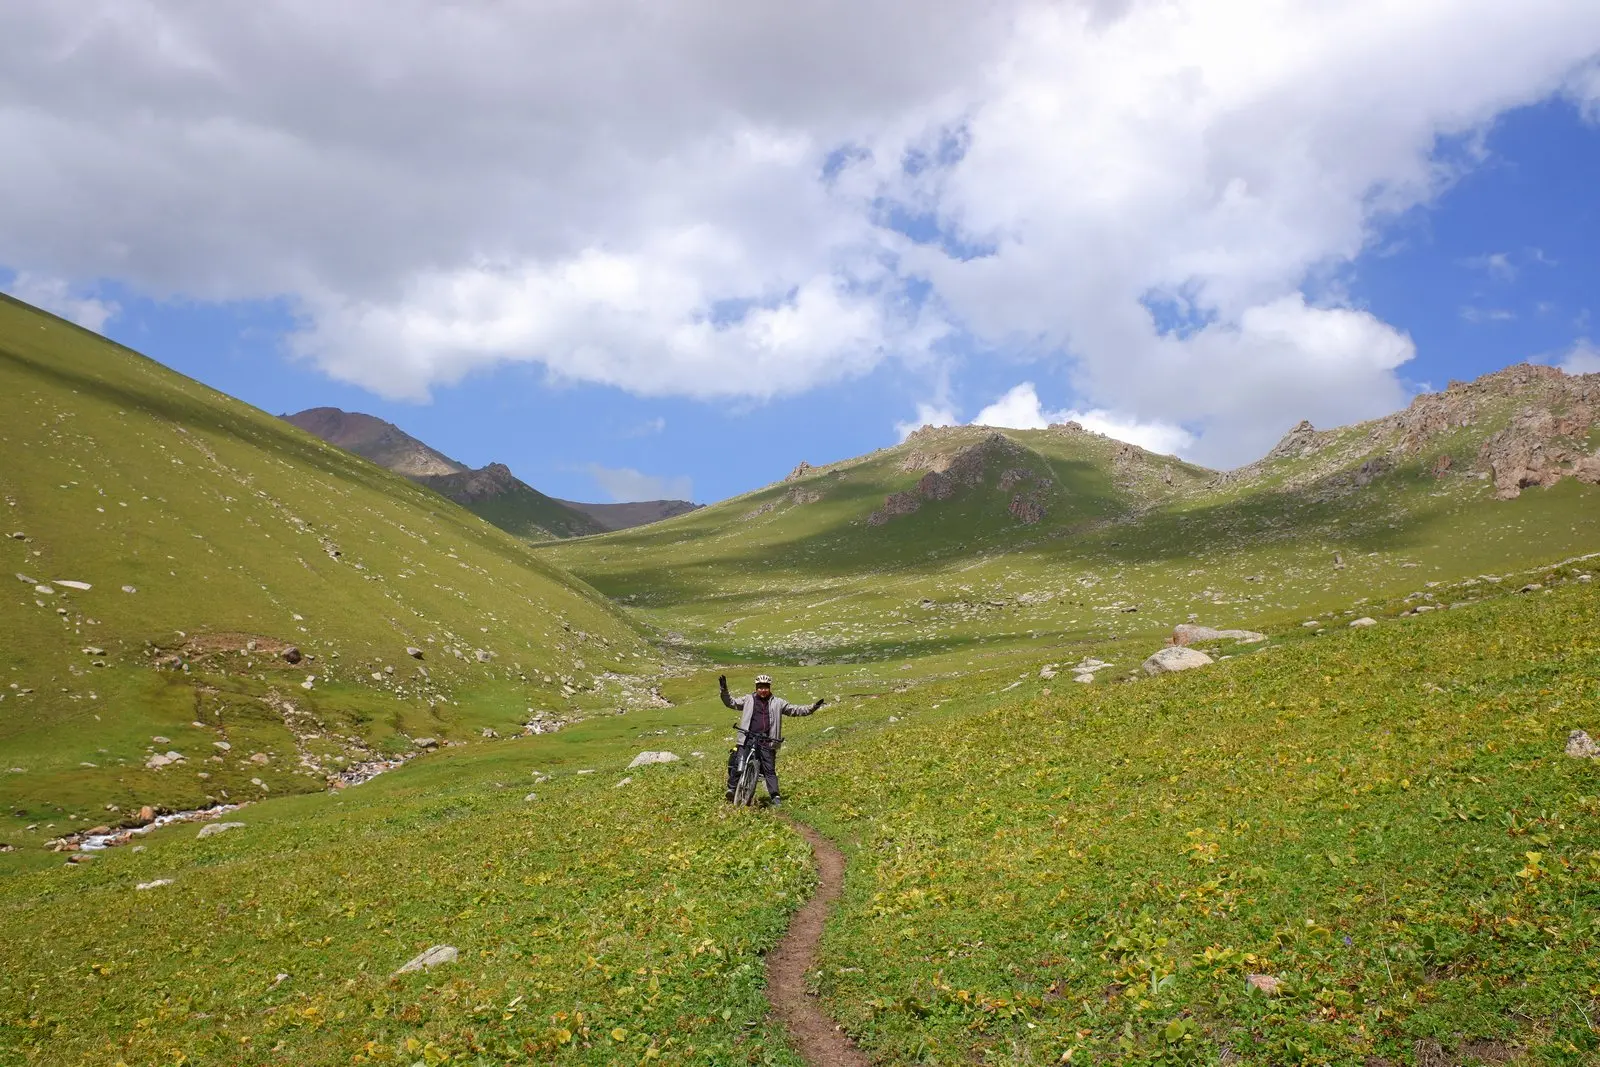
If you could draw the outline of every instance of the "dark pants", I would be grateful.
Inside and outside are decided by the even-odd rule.
[[[779,784],[776,771],[776,746],[769,740],[749,742],[731,752],[728,763],[728,781],[727,788],[731,791],[736,785],[737,771],[741,753],[746,747],[753,745],[759,768],[765,782],[769,796],[774,797],[779,796]]]

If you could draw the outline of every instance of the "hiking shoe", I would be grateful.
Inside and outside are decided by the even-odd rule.
[[[725,790],[724,798],[725,802],[732,802],[734,795],[734,791],[731,787]]]
[[[769,798],[769,806],[775,808],[782,806],[783,801],[781,796],[773,796]]]

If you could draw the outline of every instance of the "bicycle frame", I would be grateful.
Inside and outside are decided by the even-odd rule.
[[[736,766],[734,793],[732,803],[736,806],[750,806],[754,804],[756,791],[760,774],[760,763],[756,749],[763,739],[751,739],[747,731],[739,731],[741,739],[738,745],[739,757]],[[775,751],[781,744],[781,740],[771,742]]]

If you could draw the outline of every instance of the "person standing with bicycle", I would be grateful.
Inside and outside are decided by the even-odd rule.
[[[731,801],[734,795],[735,780],[742,753],[757,758],[772,806],[782,805],[776,769],[776,750],[782,739],[781,721],[784,716],[804,716],[812,714],[825,704],[821,697],[809,706],[791,704],[772,694],[772,678],[762,673],[755,680],[754,692],[736,699],[730,696],[726,676],[719,676],[720,695],[725,706],[740,713],[737,729],[739,733],[739,745],[730,755],[728,765],[728,779],[725,799]]]

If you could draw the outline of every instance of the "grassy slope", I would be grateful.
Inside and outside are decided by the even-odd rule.
[[[845,744],[811,748],[791,760],[791,774],[807,782],[800,815],[854,847],[855,869],[842,916],[827,938],[822,987],[840,1018],[886,1061],[1045,1063],[1075,1049],[1074,1062],[1212,1063],[1224,1052],[1245,1063],[1472,1063],[1523,1047],[1532,1063],[1589,1063],[1600,1050],[1600,990],[1591,961],[1600,949],[1600,765],[1562,755],[1567,730],[1597,727],[1600,598],[1587,586],[1310,638],[1195,673],[1014,703],[972,716],[856,731]],[[1277,998],[1248,991],[1246,973],[1267,973],[1284,983]]]
[[[902,470],[903,459],[922,446],[916,440],[648,528],[544,548],[542,553],[633,608],[636,616],[727,661],[767,659],[839,661],[913,655],[977,643],[1153,636],[1191,618],[1216,625],[1277,626],[1338,605],[1413,590],[1425,580],[1449,580],[1600,549],[1590,513],[1600,490],[1568,481],[1509,501],[1494,501],[1489,483],[1470,476],[1432,477],[1431,462],[1445,450],[1466,457],[1505,413],[1486,410],[1483,427],[1455,431],[1365,488],[1350,491],[1295,476],[1310,461],[1282,460],[1248,483],[1205,489],[1203,472],[1148,454],[1119,468],[1115,444],[1099,437],[1050,431],[1008,431],[1057,481],[1045,521],[1019,526],[1005,511],[1006,495],[990,487],[871,528],[865,520],[887,494],[912,487],[921,474]],[[955,444],[976,439],[982,431],[944,431]],[[816,503],[795,503],[795,490],[819,493]],[[1170,487],[1158,475],[1166,467],[1177,473]]]
[[[513,727],[530,707],[566,708],[563,678],[587,689],[604,669],[638,670],[645,648],[615,608],[536,558],[518,541],[421,488],[63,321],[9,300],[0,300],[0,488],[4,503],[0,543],[4,598],[0,624],[0,829],[9,839],[24,822],[87,826],[106,819],[104,804],[189,806],[215,796],[259,795],[254,777],[274,791],[322,788],[321,777],[300,772],[295,740],[267,701],[287,699],[327,728],[300,747],[332,760],[344,733],[377,747],[404,744],[403,736],[474,734],[479,726]],[[268,648],[292,642],[312,658],[294,669],[273,654],[243,654],[249,636]],[[146,752],[171,748],[190,757],[187,767],[146,772]],[[59,578],[90,583],[90,591],[34,589]],[[185,669],[156,670],[157,653],[181,655]],[[223,738],[235,747],[222,762],[201,762]],[[202,655],[195,641],[241,650]],[[426,650],[423,665],[406,656],[407,645]],[[266,767],[243,762],[257,751],[270,757]]]
[[[1460,1055],[1527,1049],[1526,1063],[1584,1063],[1596,1053],[1595,913],[1600,900],[1600,766],[1560,755],[1566,729],[1600,727],[1594,716],[1600,594],[1579,586],[1318,636],[1296,627],[1267,646],[1200,672],[1123,684],[1041,683],[1037,656],[975,650],[916,663],[819,667],[781,677],[785,692],[834,698],[822,715],[794,721],[782,770],[798,815],[827,829],[853,853],[845,903],[826,939],[819,981],[831,1007],[881,1062],[971,1063],[1134,1062],[1238,1063],[1413,1064],[1435,1043]],[[759,958],[807,882],[803,845],[759,812],[729,812],[718,799],[725,716],[709,671],[666,687],[677,708],[595,718],[558,733],[434,755],[345,793],[270,800],[236,814],[246,828],[199,842],[192,826],[169,828],[85,866],[39,866],[0,885],[0,1063],[400,1062],[615,1062],[649,1053],[668,1063],[795,1062],[761,1014]],[[462,948],[461,963],[427,975],[385,980],[399,962],[437,942]],[[674,749],[684,762],[625,772],[638,749]],[[1245,973],[1268,973],[1285,983],[1276,999],[1246,992]],[[175,884],[139,893],[132,886],[160,877]]]
[[[607,528],[588,515],[540,492],[518,480],[506,490],[487,497],[458,500],[462,506],[494,525],[518,537],[534,541],[584,536],[604,532]],[[459,499],[459,485],[478,472],[468,472],[464,474],[440,476],[422,479],[423,484],[451,499]]]

